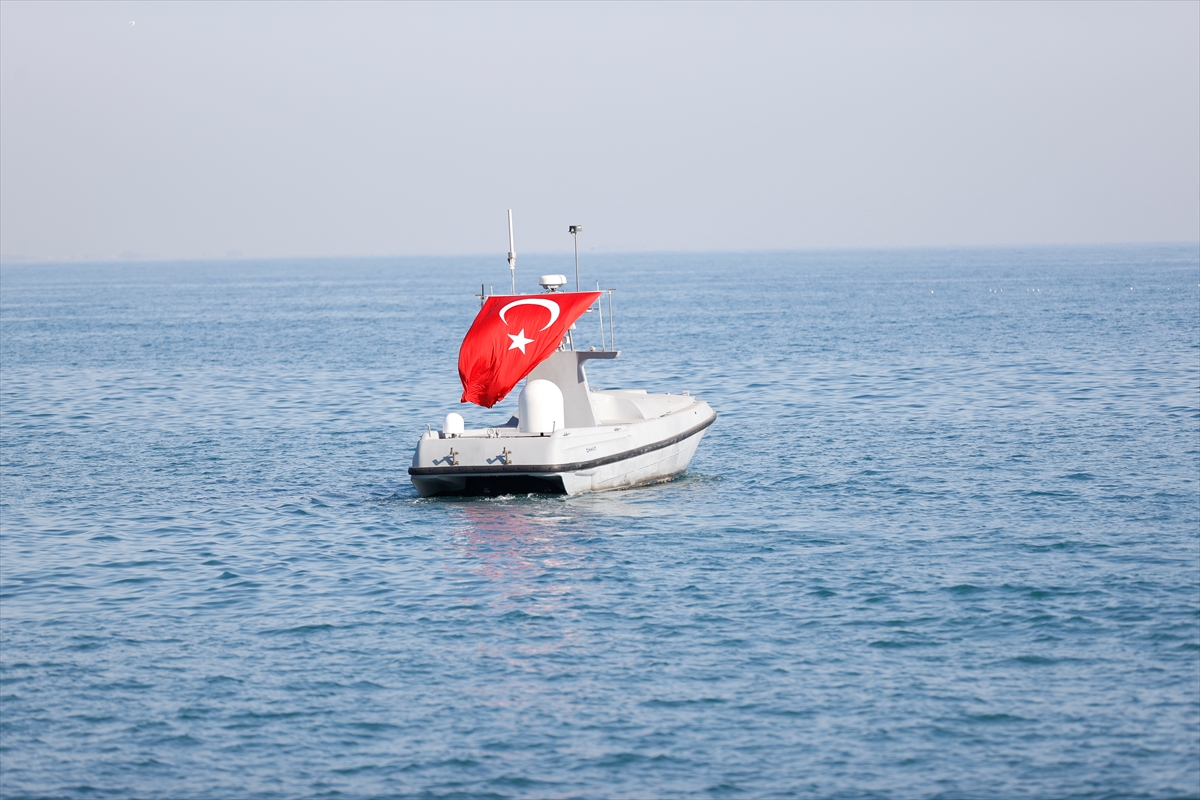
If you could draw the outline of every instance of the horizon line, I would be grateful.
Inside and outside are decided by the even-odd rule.
[[[1194,246],[1200,248],[1200,239],[1192,240],[1164,240],[1069,242],[1051,242],[992,244],[871,245],[751,248],[680,249],[676,248],[613,250],[591,248],[587,254],[610,256],[727,254],[770,254],[848,252],[994,250],[1168,246]],[[32,265],[217,262],[349,260],[407,259],[506,258],[507,252],[419,253],[289,255],[245,255],[235,250],[221,255],[173,256],[142,255],[133,251],[109,256],[33,256],[0,254],[0,265]],[[522,257],[571,257],[573,250],[539,250],[523,253]]]

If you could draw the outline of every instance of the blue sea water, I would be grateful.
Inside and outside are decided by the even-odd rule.
[[[419,500],[405,473],[418,434],[453,409],[474,425],[509,417],[513,399],[490,411],[459,407],[456,349],[477,308],[480,283],[506,284],[504,257],[2,266],[0,283],[0,798],[161,798],[1200,797],[1200,247],[1164,246],[584,257],[583,278],[613,287],[618,361],[589,367],[592,385],[700,394],[719,412],[685,477],[668,484],[594,496]],[[520,278],[571,270],[565,259],[522,257]]]

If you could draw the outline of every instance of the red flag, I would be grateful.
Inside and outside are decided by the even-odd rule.
[[[554,293],[525,296],[492,296],[487,299],[464,339],[460,350],[458,368],[464,391],[461,402],[471,402],[489,408],[504,398],[516,384],[556,350],[570,325],[600,296],[600,292]]]

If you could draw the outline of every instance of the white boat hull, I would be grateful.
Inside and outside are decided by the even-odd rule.
[[[468,431],[452,438],[438,433],[426,434],[419,442],[409,473],[420,496],[516,494],[534,492],[575,494],[628,488],[668,480],[685,472],[705,431],[717,416],[704,401],[687,398],[681,408],[654,419],[615,421],[593,427],[569,428],[549,434],[522,434],[514,427]],[[665,396],[643,396],[647,401]]]
[[[463,431],[460,420],[451,431],[428,431],[419,441],[408,473],[421,496],[522,494],[531,492],[569,494],[620,489],[667,480],[685,471],[705,431],[717,417],[706,402],[687,394],[649,394],[640,390],[591,391],[583,367],[585,360],[616,358],[617,351],[562,351],[556,352],[529,374],[529,381],[551,382],[561,395],[561,425],[540,427],[535,413],[523,424],[515,417],[502,427]]]

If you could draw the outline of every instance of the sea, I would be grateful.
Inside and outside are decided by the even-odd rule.
[[[486,290],[504,293],[510,284],[505,256],[11,264],[0,266],[0,798],[51,798],[1200,798],[1200,244],[1151,245],[725,253],[581,254],[582,286],[612,288],[612,329],[619,360],[588,364],[591,386],[694,394],[718,412],[684,477],[640,489],[575,496],[419,499],[406,473],[418,436],[456,410],[474,427],[508,420],[515,396],[490,409],[461,405],[456,352]],[[521,256],[517,289],[532,291],[539,273],[575,274],[572,256]],[[598,313],[577,323],[577,346],[601,346]]]

